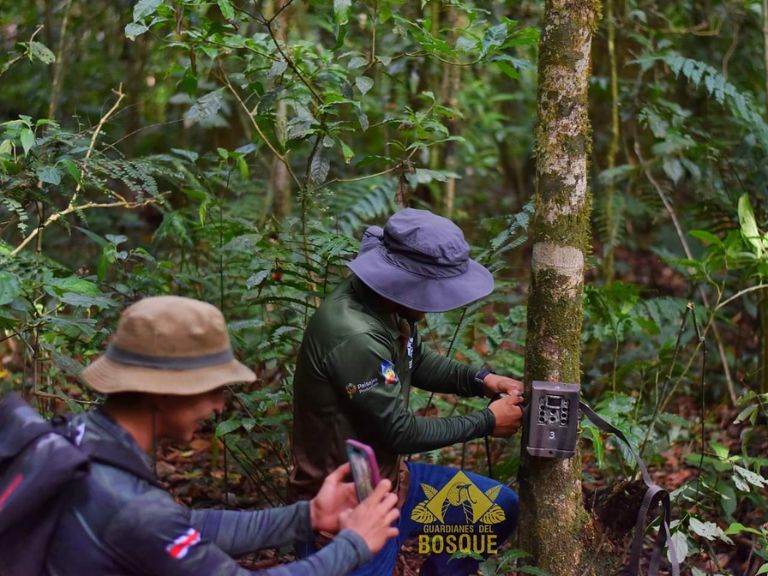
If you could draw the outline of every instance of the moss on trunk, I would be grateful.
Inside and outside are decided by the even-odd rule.
[[[538,106],[536,145],[538,182],[532,236],[533,240],[532,277],[529,301],[525,381],[540,380],[580,383],[580,339],[583,312],[582,307],[584,255],[590,248],[590,197],[587,181],[588,156],[590,151],[591,131],[588,116],[588,93],[591,39],[599,19],[600,3],[594,0],[547,0],[540,44]],[[580,454],[570,459],[532,458],[522,451],[520,540],[522,547],[532,554],[535,564],[553,576],[582,574],[585,541],[594,541],[592,525],[582,503]]]

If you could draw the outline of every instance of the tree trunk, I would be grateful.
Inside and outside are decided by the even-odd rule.
[[[536,135],[537,177],[538,182],[532,231],[533,245],[531,285],[529,299],[525,382],[530,392],[530,381],[541,380],[568,383],[580,383],[580,338],[583,312],[582,301],[585,252],[590,248],[590,196],[587,184],[588,155],[591,143],[591,131],[588,116],[588,92],[591,40],[599,19],[600,5],[598,0],[547,0],[539,51],[538,123]],[[531,554],[535,564],[553,576],[581,574],[584,536],[591,533],[582,501],[580,453],[570,459],[531,458],[523,447],[520,490],[521,499],[520,536],[522,548]]]
[[[458,109],[459,105],[458,98],[461,87],[462,67],[445,63],[443,70],[442,101],[447,102],[449,107]],[[456,7],[450,6],[448,10],[448,26],[450,30],[449,42],[454,47],[458,38],[458,30],[466,24],[466,17]],[[448,218],[452,218],[455,204],[456,186],[456,180],[453,176],[446,180],[443,202],[443,213]],[[446,170],[455,172],[457,164],[456,141],[447,141],[445,145],[445,160],[444,165]],[[446,123],[450,136],[457,136],[461,133],[460,121],[458,117],[451,117]]]
[[[269,191],[273,198],[273,213],[275,218],[281,221],[290,215],[292,200],[290,175],[284,162],[275,156],[272,162],[272,171],[270,176]],[[287,125],[287,103],[283,98],[277,102],[275,124],[281,146],[285,145]],[[279,42],[285,44],[287,40],[288,16],[288,10],[283,10],[276,20],[275,34]],[[267,18],[271,18],[275,10],[275,2],[269,1],[266,5]]]

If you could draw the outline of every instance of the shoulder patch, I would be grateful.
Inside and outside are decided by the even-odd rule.
[[[179,536],[166,546],[166,550],[171,557],[175,559],[183,559],[187,554],[190,548],[200,542],[201,536],[199,532],[193,528],[189,528],[188,530]]]
[[[399,380],[397,373],[395,372],[394,365],[391,361],[383,361],[380,366],[380,372],[384,379],[385,384],[396,384]]]

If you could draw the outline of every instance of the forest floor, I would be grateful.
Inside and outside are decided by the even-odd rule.
[[[221,443],[213,438],[211,428],[202,431],[189,446],[163,445],[157,465],[158,475],[180,502],[194,507],[209,506],[215,507],[224,506],[224,501],[234,508],[253,509],[269,505],[250,480],[236,471],[237,467],[230,458],[225,490],[225,483]],[[682,574],[690,574],[693,565],[707,574],[746,574],[752,553],[750,542],[736,538],[734,546],[725,545],[716,540],[710,543],[710,553],[695,553],[688,557]],[[664,467],[655,466],[652,470],[653,480],[671,492],[687,482],[695,480],[699,472],[697,466],[690,463],[689,454],[698,452],[698,443],[694,440],[688,444],[680,444],[661,454]],[[719,426],[721,440],[734,453],[739,453],[740,427],[732,424],[737,412],[725,406],[720,406],[709,414],[717,414],[717,419],[708,426]],[[616,478],[605,478],[590,457],[584,459],[585,472],[584,491],[586,508],[591,508],[600,489],[620,480]],[[295,559],[290,549],[263,551],[240,560],[242,565],[251,569],[262,569]],[[405,543],[398,561],[397,576],[408,576],[417,574],[423,558],[418,552],[414,541]],[[625,555],[631,533],[620,534],[607,532],[602,552]],[[486,467],[484,453],[479,444],[476,449],[469,447],[465,464],[468,469],[482,473]],[[683,397],[676,402],[676,411],[680,416],[694,419],[699,415],[694,399]],[[277,483],[268,489],[284,494],[286,475],[284,470],[270,470],[270,478]],[[696,509],[696,516],[702,520],[718,521],[720,510]],[[745,519],[753,515],[756,523],[764,512],[743,510],[740,516],[746,525]],[[764,435],[762,454],[768,453],[768,435]],[[680,515],[687,512],[673,507],[673,517],[679,519]],[[616,516],[617,510],[609,511],[601,513],[607,517]],[[280,502],[280,498],[273,493],[269,499],[276,504]],[[516,488],[514,481],[509,486]]]

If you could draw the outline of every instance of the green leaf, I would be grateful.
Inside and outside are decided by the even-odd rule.
[[[190,161],[190,162],[195,163],[199,157],[198,153],[190,150],[175,148],[171,148],[171,152],[180,156]]]
[[[675,158],[665,158],[663,162],[663,169],[666,174],[676,185],[682,177],[684,172],[682,166],[681,162]]]
[[[731,535],[746,532],[758,535],[763,535],[763,532],[754,528],[746,526],[739,522],[734,522],[725,530],[726,534]]]
[[[106,234],[105,237],[110,243],[116,246],[125,242],[129,239],[127,236],[120,234],[121,235]]]
[[[752,404],[744,408],[738,415],[734,421],[734,423],[738,424],[757,417],[758,413],[758,404]]]
[[[61,164],[65,170],[72,178],[75,182],[79,182],[81,178],[81,171],[76,162],[69,158],[65,158],[60,160],[57,164]]]
[[[17,276],[9,272],[4,272],[0,271],[0,307],[9,304],[15,300],[22,292],[21,284]]]
[[[0,144],[0,156],[11,155],[13,150],[13,145],[11,140],[5,139]]]
[[[66,293],[61,296],[61,301],[72,306],[83,308],[89,308],[93,306],[101,308],[111,308],[117,305],[115,301],[103,296],[90,296],[82,294]]]
[[[353,56],[350,60],[347,66],[348,69],[351,70],[365,66],[368,64],[368,59],[361,56]]]
[[[22,146],[24,150],[24,155],[26,156],[33,146],[35,142],[35,138],[34,134],[30,128],[26,128],[21,131],[20,138]]]
[[[713,441],[709,443],[718,458],[722,461],[727,461],[729,453],[729,449],[725,446],[717,442]]]
[[[374,81],[372,78],[365,76],[358,76],[355,80],[356,85],[362,94],[366,94],[374,85]]]
[[[287,61],[280,59],[276,59],[273,63],[267,75],[267,79],[271,80],[281,75],[285,72],[288,67]]]
[[[66,293],[72,293],[98,297],[101,293],[97,285],[92,282],[76,276],[71,276],[64,278],[53,278],[47,285],[60,295]]]
[[[768,480],[761,475],[756,473],[741,466],[734,465],[734,472],[743,478],[748,483],[759,488],[768,487]]]
[[[242,420],[238,418],[233,418],[219,423],[216,429],[215,435],[217,438],[221,437],[238,429],[242,424]]]
[[[767,574],[768,572],[768,563],[764,563],[759,569],[756,573],[756,576],[759,576],[763,574]]]
[[[314,157],[313,157],[310,168],[310,181],[316,185],[322,184],[326,180],[330,166],[330,162],[321,149],[319,149]]]
[[[733,542],[718,525],[712,522],[702,522],[694,517],[690,517],[689,522],[689,527],[693,532],[701,537],[711,541],[717,538],[729,544],[733,544]]]
[[[39,167],[36,171],[37,178],[42,182],[54,185],[59,185],[61,182],[61,174],[58,169],[54,166],[49,165],[47,166]]]
[[[263,281],[267,278],[271,271],[272,270],[262,270],[250,276],[246,281],[246,288],[249,290],[261,285]]]
[[[139,0],[134,7],[133,14],[133,21],[139,21],[145,17],[153,14],[159,8],[162,3],[162,0]]]
[[[39,60],[45,64],[52,64],[56,59],[54,54],[48,47],[41,43],[36,41],[31,41],[28,45],[28,53],[31,59],[35,60]]]
[[[351,6],[351,0],[334,0],[333,6],[334,12],[334,18],[337,25],[342,26],[348,23],[349,18],[349,14]]]
[[[229,20],[233,20],[235,15],[234,9],[232,3],[228,0],[217,0],[217,3],[221,12],[225,19]]]
[[[340,141],[341,146],[344,159],[346,164],[349,164],[353,158],[355,154],[353,150],[343,141]]]
[[[759,258],[763,256],[764,246],[763,241],[758,229],[754,213],[750,203],[748,194],[744,193],[739,199],[738,204],[738,213],[742,235],[745,241],[751,245]]]
[[[220,111],[224,104],[223,94],[225,89],[221,88],[204,95],[196,101],[184,115],[185,120],[192,123],[199,123],[204,122],[210,119]]]
[[[602,469],[604,462],[604,443],[600,434],[597,428],[591,425],[587,425],[582,428],[582,432],[592,443],[598,468]]]
[[[519,78],[519,71],[507,62],[503,61],[498,61],[494,63],[498,66],[498,67],[505,75],[511,79],[515,80]]]
[[[54,365],[65,373],[71,376],[78,377],[84,368],[82,364],[73,358],[59,352],[55,349],[51,348],[50,352]]]
[[[683,532],[679,531],[673,534],[669,543],[669,547],[667,553],[668,559],[672,562],[671,551],[674,547],[675,554],[675,558],[678,562],[682,562],[689,554],[689,548],[687,536]]]
[[[131,22],[124,27],[124,33],[126,37],[133,41],[139,36],[148,31],[149,29],[146,25],[139,23],[135,22]]]
[[[704,230],[689,230],[689,235],[707,244],[721,245],[722,241],[715,235],[708,231]]]
[[[737,504],[738,503],[735,488],[731,485],[726,484],[720,488],[720,505],[727,518],[732,518],[736,510]]]

